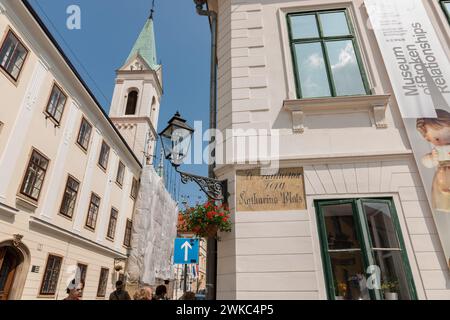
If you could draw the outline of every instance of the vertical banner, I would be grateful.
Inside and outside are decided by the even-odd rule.
[[[450,267],[450,63],[423,4],[422,0],[364,0],[385,63],[402,116],[431,208],[443,249]]]

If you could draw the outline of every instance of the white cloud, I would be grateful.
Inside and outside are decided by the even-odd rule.
[[[344,49],[343,48],[339,54],[339,59],[338,63],[331,65],[332,69],[336,69],[345,68],[347,65],[352,64],[356,64],[355,54],[354,53],[353,45],[350,41]]]
[[[323,57],[316,53],[315,53],[311,55],[310,55],[307,60],[307,64],[312,67],[317,68],[318,68],[324,65],[324,61]]]

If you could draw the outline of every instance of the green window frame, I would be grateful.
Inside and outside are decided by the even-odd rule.
[[[450,0],[441,0],[440,2],[443,9],[446,15],[448,21],[450,24]]]
[[[376,259],[376,255],[390,255],[391,259],[395,253],[400,253],[396,258],[401,259],[402,265],[400,266],[395,265],[395,271],[403,271],[402,277],[403,287],[407,289],[406,293],[411,300],[417,300],[417,294],[405,246],[397,213],[392,198],[359,198],[357,199],[331,200],[318,200],[314,201],[316,210],[323,265],[328,299],[333,300],[337,300],[336,296],[341,296],[341,291],[340,284],[334,275],[334,269],[337,267],[332,265],[331,258],[331,254],[350,253],[360,252],[362,259],[362,265],[367,282],[371,274],[366,272],[369,266],[377,265]],[[330,230],[327,230],[324,211],[329,207],[343,206],[341,205],[351,205],[353,215],[349,216],[352,220],[355,228],[354,232],[354,236],[360,246],[348,247],[348,249],[332,250],[330,245],[331,239],[336,240],[337,237],[332,237]],[[396,237],[397,249],[385,248],[375,248],[373,239],[375,236],[373,222],[370,228],[365,207],[369,205],[388,206],[393,227],[393,233]],[[369,298],[372,300],[381,300],[386,299],[382,289],[368,289]],[[383,281],[382,285],[388,286],[392,283],[399,280],[384,282],[385,276],[381,270],[380,280]],[[343,287],[348,287],[345,283]]]
[[[287,15],[287,19],[289,34],[291,51],[294,67],[297,95],[299,99],[308,98],[338,97],[343,96],[349,96],[368,95],[372,94],[358,44],[355,31],[347,9],[338,9],[336,10],[328,10],[314,11],[295,13],[291,13]],[[353,51],[359,73],[361,77],[361,92],[345,94],[338,92],[329,52],[328,45],[350,40],[353,45]],[[320,53],[324,61],[324,67],[327,79],[329,94],[313,95],[305,95],[300,78],[301,74],[301,70],[297,55],[296,45],[313,45],[320,44],[321,49]],[[347,34],[327,36],[324,32],[324,25],[322,22],[322,16],[329,14],[337,14],[344,13],[347,24],[348,32]],[[303,37],[294,35],[293,20],[297,17],[315,16],[315,25],[313,24],[317,29],[317,34]]]

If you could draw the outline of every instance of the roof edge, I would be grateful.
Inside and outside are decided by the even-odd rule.
[[[32,16],[41,28],[50,41],[61,55],[63,59],[80,82],[86,91],[112,128],[136,162],[141,169],[143,167],[141,161],[137,157],[118,130],[91,90],[63,50],[44,23],[32,6],[27,0],[22,0],[22,2],[28,11]]]

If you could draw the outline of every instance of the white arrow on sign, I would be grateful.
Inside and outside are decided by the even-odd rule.
[[[180,248],[185,250],[184,261],[188,261],[188,251],[193,248],[192,247],[190,243],[188,242],[190,241],[186,241]]]

